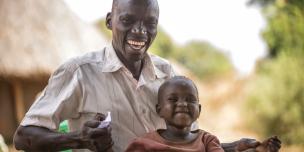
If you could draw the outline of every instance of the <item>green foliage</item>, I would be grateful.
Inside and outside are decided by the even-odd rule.
[[[287,5],[284,7],[280,8],[275,12],[277,12],[274,16],[270,16],[268,20],[268,26],[265,31],[263,35],[269,47],[269,55],[273,57],[274,57],[280,53],[280,52],[284,51],[292,53],[303,53],[304,51],[304,39],[303,41],[304,35],[304,6],[300,7],[292,5]]]
[[[302,0],[249,0],[248,3],[250,5],[258,5],[264,7],[264,8],[272,5],[277,5],[282,6],[287,5],[302,6],[304,5],[304,1]]]
[[[256,4],[261,6],[265,6],[273,3],[277,0],[249,0],[248,4],[251,5]]]
[[[193,41],[191,42],[186,44],[185,46],[181,47],[175,51],[173,55],[178,62],[182,64],[189,69],[196,75],[200,78],[203,79],[208,79],[217,77],[222,76],[229,73],[233,70],[233,68],[228,58],[221,52],[219,50],[208,43],[204,42],[197,41]]]
[[[171,56],[173,52],[174,51],[176,46],[175,45],[172,41],[170,36],[160,27],[158,27],[158,33],[152,45],[151,45],[150,49],[153,53],[165,58],[170,58],[170,54]]]
[[[107,29],[105,21],[105,19],[103,19],[99,20],[96,24],[96,25],[99,30],[105,37],[105,38],[110,39],[111,39],[112,34],[110,30],[108,29]]]
[[[248,119],[247,122],[252,129],[261,135],[268,136],[277,135],[282,139],[284,144],[304,144],[304,84],[304,72],[303,68],[304,64],[304,60],[300,57],[281,54],[277,59],[271,61],[267,61],[260,67],[255,80],[250,85],[250,92],[248,97],[247,108],[246,107]]]
[[[276,57],[280,52],[284,51],[294,53],[304,53],[304,40],[303,42],[304,34],[304,0],[249,0],[249,4],[254,5],[252,4],[257,4],[262,6],[264,14],[268,21],[268,25],[266,29],[263,33],[263,36],[267,43],[269,48],[269,57]]]
[[[248,123],[251,128],[261,135],[268,136],[275,134],[281,138],[285,144],[293,144],[304,145],[304,82],[304,59],[304,0],[275,0],[265,5],[260,5],[265,8],[264,12],[269,24],[263,33],[263,35],[269,48],[269,58],[265,61],[261,62],[257,68],[257,76],[251,83],[246,107],[248,118]],[[258,2],[263,0],[252,0]]]

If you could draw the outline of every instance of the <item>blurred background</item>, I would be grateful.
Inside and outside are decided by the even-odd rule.
[[[217,0],[193,0],[165,1],[159,0],[160,10],[159,31],[156,39],[149,51],[171,61],[177,72],[187,76],[194,80],[199,89],[200,99],[203,109],[199,121],[200,128],[211,132],[219,137],[222,142],[227,142],[237,140],[243,137],[249,137],[261,140],[272,135],[277,135],[283,142],[283,151],[302,152],[304,148],[304,33],[304,0],[235,0],[231,1]],[[55,1],[47,0],[42,1],[28,0],[0,0],[0,144],[0,151],[15,151],[12,147],[12,141],[13,133],[34,100],[39,93],[45,86],[51,73],[62,63],[69,58],[90,51],[98,50],[111,41],[111,32],[105,28],[105,14],[111,10],[112,0],[59,0]]]

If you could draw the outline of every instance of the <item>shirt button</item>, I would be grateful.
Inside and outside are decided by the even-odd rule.
[[[146,113],[146,109],[144,109],[142,111],[144,115]]]

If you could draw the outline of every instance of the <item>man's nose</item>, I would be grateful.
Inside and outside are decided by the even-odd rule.
[[[143,24],[143,22],[139,22],[135,24],[132,29],[131,32],[135,34],[146,34],[147,33],[146,29]]]

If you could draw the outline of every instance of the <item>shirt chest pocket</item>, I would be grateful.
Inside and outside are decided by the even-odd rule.
[[[105,93],[104,91],[103,93],[101,92],[93,91],[89,93],[88,94],[84,99],[83,104],[80,110],[80,113],[85,114],[86,114],[89,116],[92,114],[102,113],[103,114],[107,114],[107,112],[112,110],[112,103],[114,99],[113,99],[112,95],[107,92]]]

